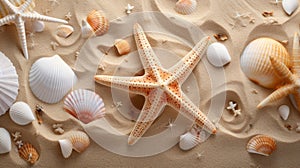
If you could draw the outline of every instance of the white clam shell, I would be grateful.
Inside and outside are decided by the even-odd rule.
[[[4,128],[0,128],[0,154],[2,154],[7,153],[11,151],[11,140],[9,132],[5,129]]]
[[[208,60],[213,66],[218,67],[222,67],[227,64],[230,63],[231,59],[231,57],[225,45],[222,44],[218,42],[216,42],[211,44],[210,44],[207,50],[207,56]]]
[[[72,26],[68,25],[59,25],[57,28],[57,33],[56,31],[57,36],[65,38],[69,37],[74,31],[74,28]]]
[[[69,91],[76,82],[77,78],[71,68],[57,55],[50,57],[45,57],[38,60],[33,64],[30,71],[29,78],[30,87],[34,95],[39,99],[47,103],[56,103],[60,101]]]
[[[185,150],[189,150],[193,148],[200,143],[203,142],[204,138],[203,137],[205,136],[205,132],[203,131],[196,130],[192,129],[192,130],[187,132],[184,134],[180,136],[180,140],[179,145],[180,149]]]
[[[72,148],[72,143],[67,139],[63,139],[58,141],[60,146],[63,157],[66,158],[70,157],[72,153],[73,147]]]
[[[187,15],[193,13],[196,9],[197,5],[197,1],[195,0],[178,0],[175,5],[175,8],[174,8],[176,12],[180,14]]]
[[[23,102],[15,102],[11,107],[9,113],[10,117],[16,124],[21,125],[26,125],[30,123],[35,120],[35,118],[32,111],[30,107],[27,103]]]
[[[290,112],[290,110],[289,106],[285,105],[281,105],[278,109],[278,111],[280,115],[283,120],[287,120],[289,116]]]
[[[80,120],[81,121],[86,124],[100,118],[104,117],[105,113],[105,108],[104,103],[102,99],[99,95],[94,92],[88,90],[82,89],[77,89],[79,90],[72,91],[66,98],[64,102],[64,109],[69,113]]]
[[[81,30],[81,34],[82,38],[88,38],[92,36],[94,32],[93,31],[92,27],[88,24],[86,20],[82,20]]]
[[[285,12],[289,15],[291,15],[299,6],[299,1],[297,0],[282,0],[282,6]]]
[[[18,92],[19,87],[18,76],[15,68],[10,60],[1,52],[0,53],[0,100],[0,116],[6,113],[6,112],[16,99]]]

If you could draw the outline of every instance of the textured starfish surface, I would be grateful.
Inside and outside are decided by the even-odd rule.
[[[33,0],[29,0],[25,1],[22,5],[18,7],[13,4],[8,0],[1,0],[0,2],[5,6],[9,13],[8,15],[0,19],[0,26],[11,23],[11,22],[15,24],[18,32],[18,35],[21,47],[24,55],[27,60],[28,58],[28,53],[26,37],[25,25],[25,21],[28,20],[34,21],[35,20],[51,22],[62,23],[67,24],[68,22],[64,20],[51,17],[39,14],[36,12],[28,12],[27,9],[29,7]]]
[[[152,124],[166,105],[171,106],[185,116],[193,121],[198,125],[202,127],[210,133],[216,133],[216,127],[208,119],[205,114],[202,113],[183,92],[181,89],[181,84],[185,81],[202,57],[210,43],[210,38],[208,37],[203,38],[182,60],[169,69],[163,68],[157,57],[151,47],[141,26],[137,22],[134,26],[134,35],[140,58],[144,68],[145,72],[143,76],[129,77],[121,77],[102,75],[95,75],[95,81],[106,86],[110,86],[129,91],[133,93],[145,96],[145,102],[143,107],[133,129],[128,138],[128,144],[132,145],[136,143]]]
[[[293,44],[293,48],[291,58],[292,66],[291,71],[282,63],[270,56],[270,60],[275,71],[282,81],[284,81],[284,84],[262,101],[261,103],[256,107],[261,108],[265,106],[270,103],[274,102],[290,94],[293,94],[296,102],[297,104],[298,109],[300,109],[300,54],[299,37],[298,33],[295,33],[294,36]]]

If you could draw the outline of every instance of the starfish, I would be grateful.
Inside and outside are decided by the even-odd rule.
[[[135,144],[148,129],[166,105],[169,105],[191,120],[195,121],[197,125],[202,127],[211,133],[216,133],[216,128],[192,101],[185,95],[181,89],[181,85],[185,81],[202,57],[210,43],[210,37],[205,37],[180,61],[175,65],[169,69],[163,68],[157,57],[151,47],[141,26],[137,22],[134,26],[134,35],[140,58],[144,68],[145,72],[143,76],[129,77],[120,77],[104,75],[95,75],[95,81],[101,84],[114,87],[145,96],[145,102],[133,129],[128,138],[128,144],[131,145]]]
[[[234,117],[241,115],[241,109],[236,109],[237,105],[237,103],[235,103],[232,101],[230,101],[229,104],[229,106],[225,108],[228,110],[232,110],[232,111],[234,115]]]
[[[293,94],[296,101],[296,103],[299,110],[300,108],[300,52],[299,41],[299,37],[298,32],[294,34],[293,46],[293,50],[291,58],[292,65],[291,72],[289,69],[286,65],[272,57],[272,55],[270,58],[273,68],[282,81],[286,82],[285,83],[284,85],[280,87],[270,95],[262,101],[261,101],[257,107],[261,108],[265,106],[269,103],[275,102],[276,101],[290,94]]]
[[[127,4],[126,8],[125,6],[126,14],[130,14],[134,8],[135,7],[130,4]]]
[[[29,0],[25,1],[22,5],[18,7],[13,5],[9,0],[0,0],[2,3],[7,9],[9,13],[8,15],[0,19],[0,26],[11,23],[11,22],[15,24],[18,32],[19,39],[23,53],[26,59],[28,59],[28,52],[26,38],[26,33],[24,23],[27,19],[32,21],[36,20],[61,23],[67,24],[68,22],[64,20],[51,17],[39,14],[35,12],[26,12],[26,9],[29,7],[33,0]]]

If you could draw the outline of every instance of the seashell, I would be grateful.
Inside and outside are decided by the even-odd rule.
[[[11,151],[11,138],[9,132],[4,128],[0,128],[0,154],[2,154],[7,153]]]
[[[193,148],[200,143],[205,142],[203,141],[205,136],[205,132],[203,131],[198,130],[195,128],[191,128],[193,129],[180,136],[180,140],[179,145],[180,149],[185,150],[189,150]]]
[[[180,14],[187,15],[193,13],[196,9],[197,5],[197,1],[195,0],[178,0],[175,5],[175,8],[174,8],[176,12],[178,12]]]
[[[94,32],[93,31],[93,30],[89,24],[84,20],[82,20],[81,30],[81,34],[83,38],[88,38],[92,36]]]
[[[33,164],[39,159],[39,155],[37,151],[33,146],[32,144],[28,143],[25,142],[22,147],[18,149],[19,156],[26,161],[32,164]]]
[[[121,55],[125,55],[129,53],[131,49],[130,48],[130,44],[125,40],[121,39],[117,39],[116,41],[115,39],[114,45],[117,50],[120,56]]]
[[[290,68],[290,57],[286,49],[282,44],[277,41],[270,38],[259,38],[254,40],[247,45],[243,52],[241,56],[241,60],[240,62],[242,70],[249,79],[258,84],[264,87],[269,88],[274,88],[282,82],[275,72],[269,58],[271,56],[282,62]]]
[[[224,41],[228,40],[228,36],[227,35],[222,33],[217,33],[219,34],[214,34],[215,39],[219,41]]]
[[[19,87],[18,76],[15,68],[10,60],[1,52],[0,53],[0,100],[0,116],[6,113],[6,112],[16,99],[18,92]]]
[[[257,135],[255,136],[249,140],[249,141],[246,148],[249,153],[260,154],[260,155],[269,156],[276,148],[276,144],[275,140],[271,137],[264,135]]]
[[[43,32],[45,28],[45,23],[42,21],[36,20],[34,21],[26,21],[25,23],[25,27],[27,28],[25,28],[27,31],[35,33],[36,32]]]
[[[73,148],[76,152],[81,153],[85,151],[90,144],[90,142],[89,138],[87,134],[81,131],[75,131],[77,132],[72,132],[67,139],[71,142]]]
[[[285,12],[289,15],[290,15],[299,7],[299,3],[298,0],[282,0],[282,6]]]
[[[68,25],[59,25],[57,28],[56,35],[57,33],[57,36],[65,38],[69,37],[74,31],[74,28],[72,26]]]
[[[72,143],[67,139],[63,139],[58,141],[60,146],[63,157],[66,158],[70,157],[72,153],[73,147],[72,148]]]
[[[231,59],[230,55],[225,45],[222,44],[218,42],[216,42],[211,44],[210,44],[207,50],[207,56],[208,60],[213,66],[218,67],[222,67],[227,64],[230,63]]]
[[[109,27],[109,22],[104,15],[102,11],[98,10],[93,10],[88,14],[87,19],[86,19],[89,24],[90,25],[97,36],[100,36],[104,34],[108,31]]]
[[[64,110],[70,114],[77,118],[84,123],[87,124],[97,119],[103,118],[105,114],[105,110],[104,103],[101,97],[94,92],[88,90],[80,89],[72,92],[67,96],[64,102]]]
[[[69,91],[76,82],[77,78],[72,69],[57,55],[53,55],[55,56],[42,58],[38,60],[32,65],[29,76],[29,81],[30,87],[34,95],[39,99],[47,103],[56,103],[60,101]]]
[[[289,106],[285,105],[281,105],[278,109],[278,111],[280,115],[283,120],[287,120],[289,116],[290,110]]]
[[[3,4],[2,6],[2,2],[0,2],[0,18],[2,18],[9,14],[8,10]],[[26,0],[9,0],[12,4],[18,7],[19,6],[23,4]],[[33,10],[35,6],[35,4],[33,0],[30,5],[25,11],[29,12],[33,12]]]
[[[15,102],[10,109],[9,114],[11,118],[16,124],[21,125],[26,125],[30,123],[35,120],[35,118],[31,109],[27,103],[23,102]]]

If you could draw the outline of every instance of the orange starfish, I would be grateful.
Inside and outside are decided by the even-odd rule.
[[[163,68],[157,57],[151,47],[140,25],[135,23],[134,28],[134,35],[141,61],[143,65],[145,72],[144,76],[132,77],[121,77],[102,75],[95,76],[96,82],[108,86],[110,86],[125,90],[128,90],[133,93],[140,94],[146,97],[145,102],[133,130],[129,135],[128,144],[132,145],[135,144],[148,129],[166,105],[169,105],[191,120],[195,120],[196,124],[202,127],[211,133],[216,133],[216,128],[200,110],[192,102],[182,91],[180,86],[187,78],[200,60],[210,43],[210,38],[208,37],[203,38],[182,60],[168,70]]]

